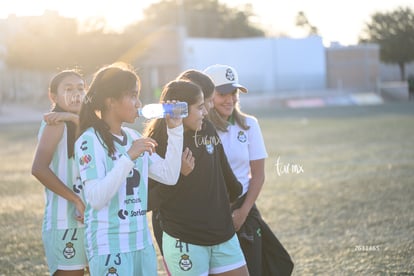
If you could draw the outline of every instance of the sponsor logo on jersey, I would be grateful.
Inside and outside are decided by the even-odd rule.
[[[95,167],[91,164],[89,164],[92,160],[92,159],[91,155],[87,154],[79,158],[79,163],[81,166],[80,171],[82,172],[90,168],[91,168]]]
[[[140,203],[142,202],[140,198],[129,198],[124,200],[124,204],[128,205],[129,204],[133,204]]]
[[[79,164],[82,166],[88,164],[92,159],[91,155],[87,154],[79,158]]]
[[[146,216],[147,212],[147,210],[140,210],[142,209],[128,211],[123,209],[120,209],[118,212],[118,217],[123,220],[125,220],[128,216],[132,217],[141,216]]]
[[[184,271],[187,271],[191,269],[192,267],[192,261],[190,260],[189,255],[185,254],[184,253],[181,257],[180,262],[179,260],[179,264],[180,268]]]
[[[82,141],[80,148],[82,151],[86,151],[88,149],[87,145],[87,141]]]
[[[132,210],[130,215],[131,217],[140,216],[146,216],[147,210],[142,210],[140,209],[136,211]]]
[[[73,183],[73,187],[72,189],[76,194],[80,194],[82,189],[83,189],[82,182],[81,183],[81,178],[78,176],[77,176],[74,185]]]
[[[118,212],[118,214],[119,218],[123,220],[126,219],[126,218],[128,215],[129,214],[127,210],[120,209]]]

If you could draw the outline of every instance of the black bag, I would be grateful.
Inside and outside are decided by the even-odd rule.
[[[245,256],[250,275],[273,276],[280,276],[291,275],[294,265],[293,261],[287,251],[264,220],[262,218],[259,211],[255,205],[253,205],[245,222],[241,228],[237,233],[241,247]],[[233,209],[239,208],[244,201],[245,197],[241,197],[232,208]]]

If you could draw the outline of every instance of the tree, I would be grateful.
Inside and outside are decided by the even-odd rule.
[[[74,41],[76,41],[76,34],[77,24],[75,20],[60,17],[55,13],[49,12],[41,17],[35,18],[22,18],[19,27],[19,31],[7,38],[7,53],[6,62],[10,68],[20,68],[45,70],[55,68],[60,65],[65,65],[65,59],[68,55],[68,46]]]
[[[367,23],[364,31],[359,39],[360,43],[364,43],[368,42],[377,43],[380,47],[380,57],[383,62],[397,64],[400,69],[401,80],[404,81],[406,77],[405,74],[405,64],[414,60],[414,11],[407,7],[400,7],[393,11],[382,13],[379,12],[372,15],[371,22]]]
[[[307,29],[309,35],[318,35],[318,31],[317,27],[311,24],[310,23],[307,18],[304,12],[301,11],[297,13],[296,20],[296,26]]]
[[[93,72],[102,65],[125,59],[130,62],[131,56],[131,50],[135,51],[132,58],[136,58],[138,50],[142,52],[146,49],[148,42],[161,27],[168,25],[185,25],[189,36],[198,37],[219,37],[224,38],[264,36],[264,32],[251,24],[250,18],[254,16],[250,6],[246,5],[244,10],[231,9],[217,0],[161,0],[161,2],[152,5],[145,10],[144,19],[129,27],[121,34],[105,32],[106,22],[101,18],[90,20],[86,26],[84,32],[79,32],[77,19],[61,17],[57,12],[48,12],[38,17],[17,18],[13,21],[7,22],[11,30],[18,28],[18,31],[11,31],[5,40],[7,51],[5,55],[7,66],[13,68],[47,71],[54,71],[58,68],[69,68],[78,67],[87,74]],[[137,45],[142,48],[137,50]]]
[[[227,5],[219,3],[218,0],[163,0],[148,7],[144,12],[144,18],[140,25],[149,28],[154,28],[166,25],[184,25],[187,30],[187,34],[191,37],[211,37],[222,38],[251,37],[264,36],[264,31],[256,27],[250,22],[250,18],[254,15],[249,5],[245,5],[244,10],[231,9]]]
[[[89,22],[89,29],[87,32],[79,33],[77,19],[61,17],[56,13],[51,12],[39,17],[18,18],[18,24],[12,27],[19,29],[6,38],[7,45],[6,63],[9,68],[14,68],[44,71],[54,71],[58,68],[78,68],[86,74],[91,73],[104,64],[109,64],[117,60],[122,53],[128,49],[129,45],[124,43],[122,34],[104,33],[105,22],[101,20],[94,22]]]

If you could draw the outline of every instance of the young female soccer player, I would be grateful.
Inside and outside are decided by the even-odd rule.
[[[224,152],[214,128],[208,121],[203,120],[207,113],[204,103],[204,98],[200,87],[192,82],[184,80],[176,80],[167,84],[161,96],[160,102],[174,99],[188,103],[189,109],[189,116],[183,119],[184,129],[184,146],[190,149],[195,159],[195,167],[187,176],[181,174],[176,186],[159,186],[157,202],[159,213],[160,224],[163,231],[162,238],[162,247],[165,260],[171,275],[248,275],[247,267],[233,226],[229,201],[237,199],[241,191],[241,186],[233,174],[224,154]],[[162,157],[167,144],[165,140],[165,119],[158,119],[151,122],[147,127],[145,133],[158,141],[159,145],[157,151]]]
[[[177,80],[185,80],[190,81],[198,85],[201,89],[203,94],[204,100],[204,105],[207,112],[213,107],[213,102],[214,84],[210,78],[206,75],[200,71],[193,69],[188,69],[180,74],[177,78]],[[162,246],[162,231],[159,218],[160,216],[159,211],[155,206],[152,211],[152,226],[153,232],[161,254],[163,258]],[[195,163],[194,157],[188,147],[184,151],[182,159],[181,175],[186,176],[193,170]],[[170,275],[168,268],[165,263],[164,257],[163,259],[164,263],[165,269],[168,275]],[[155,202],[150,197],[150,204]],[[152,187],[153,183],[150,179],[150,187]],[[150,191],[150,195],[151,195],[157,192]]]
[[[82,106],[79,119],[80,135],[75,144],[75,155],[84,188],[86,206],[85,215],[85,243],[91,275],[157,275],[156,257],[146,217],[147,209],[147,192],[148,176],[167,185],[176,184],[180,171],[181,163],[176,160],[181,160],[183,140],[182,118],[166,118],[165,132],[168,137],[168,144],[164,160],[154,152],[158,143],[153,139],[141,136],[137,131],[122,126],[124,122],[133,123],[137,116],[137,110],[141,105],[139,98],[140,81],[138,77],[130,67],[111,65],[100,69],[95,75]]]
[[[50,83],[49,90],[49,97],[53,104],[52,115],[45,116],[39,131],[39,139],[32,167],[32,173],[45,187],[46,202],[42,230],[42,237],[48,266],[51,275],[83,275],[87,262],[84,250],[83,237],[83,214],[85,206],[82,200],[82,187],[78,181],[73,157],[76,134],[76,125],[72,122],[62,122],[66,119],[76,121],[85,91],[85,82],[80,74],[72,70],[65,70],[54,76]]]

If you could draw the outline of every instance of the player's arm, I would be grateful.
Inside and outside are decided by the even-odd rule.
[[[91,206],[94,210],[99,210],[103,208],[110,202],[126,179],[134,164],[128,156],[123,155],[116,161],[114,167],[103,177],[98,179],[88,180],[84,182],[85,190],[85,197],[87,201]]]
[[[108,205],[108,204],[117,193],[133,168],[134,164],[129,154],[124,154],[118,159],[114,161],[114,166],[109,170],[107,169],[103,160],[108,153],[98,140],[98,137],[94,134],[83,133],[78,139],[75,144],[75,156],[76,164],[79,169],[81,180],[84,186],[84,193],[86,202],[95,210],[100,210]],[[135,160],[143,151],[135,150],[133,156]],[[145,145],[133,145],[130,149],[140,148],[144,149]],[[132,144],[141,144],[136,141]]]
[[[81,199],[58,178],[49,167],[58,144],[63,134],[64,124],[58,124],[56,125],[46,125],[38,143],[32,167],[31,173],[46,187],[53,192],[73,203],[83,215],[84,205]]]
[[[149,177],[158,182],[168,185],[175,185],[177,182],[180,175],[181,166],[181,162],[176,162],[182,158],[183,150],[183,126],[182,124],[174,128],[167,128],[168,139],[167,144],[167,148],[165,156],[165,159],[163,159],[156,153],[152,154],[150,158],[152,162],[149,168]]]
[[[258,197],[260,193],[264,183],[265,179],[265,159],[260,159],[258,160],[251,160],[250,163],[251,173],[251,177],[248,191],[247,191],[245,200],[240,208],[233,211],[233,221],[237,232],[245,221],[250,211]]]
[[[79,121],[79,116],[76,114],[69,112],[50,112],[44,114],[43,117],[45,121],[48,125],[53,125],[61,123],[61,122],[70,121],[78,125]]]

